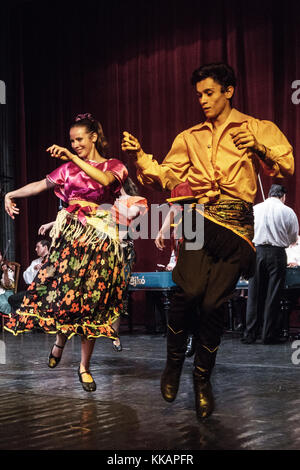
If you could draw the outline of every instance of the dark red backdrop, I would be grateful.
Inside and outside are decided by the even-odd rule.
[[[197,100],[189,81],[191,72],[202,63],[214,61],[228,61],[236,70],[239,82],[233,103],[239,110],[262,119],[272,119],[285,133],[295,149],[296,170],[294,175],[286,184],[289,191],[288,202],[300,216],[299,197],[300,169],[298,163],[300,148],[300,106],[292,102],[292,82],[300,78],[300,41],[299,28],[300,10],[298,2],[254,1],[250,2],[232,1],[141,1],[111,0],[104,5],[98,1],[87,0],[79,4],[72,2],[24,2],[13,8],[11,20],[10,55],[14,92],[16,100],[14,136],[16,152],[17,186],[41,179],[56,166],[57,162],[51,160],[45,150],[52,142],[67,146],[69,125],[76,113],[91,112],[100,120],[111,145],[111,155],[125,160],[135,178],[135,168],[120,151],[121,132],[126,129],[137,135],[146,151],[154,153],[161,162],[177,133],[196,123],[202,118]],[[32,257],[39,225],[53,219],[57,210],[57,201],[51,193],[20,203],[22,211],[17,221],[17,258],[25,267]],[[157,263],[166,263],[170,252],[160,254],[151,240],[137,242],[138,259],[137,270],[155,270]],[[163,202],[167,194],[145,188],[140,189],[150,202]],[[266,194],[271,181],[263,179]]]

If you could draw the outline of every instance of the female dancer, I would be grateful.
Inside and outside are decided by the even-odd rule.
[[[121,315],[125,316],[128,315],[128,288],[131,274],[136,258],[133,239],[128,236],[129,226],[132,230],[132,222],[140,216],[145,214],[148,210],[147,199],[139,195],[138,190],[136,186],[129,176],[121,187],[117,198],[111,209],[113,220],[117,225],[122,249],[123,250],[124,268],[125,284],[123,292],[123,306],[121,314],[114,323],[113,328],[118,334],[121,320]],[[37,233],[44,236],[53,226],[55,222],[54,221],[41,225]],[[122,346],[119,335],[112,343],[114,351],[121,352],[122,350]]]
[[[69,205],[59,212],[51,232],[52,244],[48,259],[39,272],[38,280],[30,285],[21,307],[6,323],[5,329],[16,335],[36,327],[47,333],[56,334],[56,341],[51,350],[48,363],[49,367],[54,368],[60,361],[65,342],[75,334],[81,335],[81,360],[78,370],[79,379],[85,391],[95,391],[96,384],[89,370],[90,361],[96,337],[104,336],[114,339],[118,336],[112,326],[122,310],[122,293],[124,286],[124,276],[122,252],[116,228],[111,219],[111,211],[101,208],[101,204],[113,204],[115,196],[128,174],[125,166],[118,159],[107,159],[107,143],[100,124],[89,114],[77,116],[70,129],[70,142],[75,155],[65,148],[53,145],[47,149],[53,157],[62,159],[67,161],[40,181],[32,183],[5,195],[5,211],[13,218],[20,212],[13,199],[32,196],[53,188],[56,195]]]

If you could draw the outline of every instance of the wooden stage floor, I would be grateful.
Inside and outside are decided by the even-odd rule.
[[[0,450],[11,450],[169,450],[291,450],[300,449],[300,365],[293,364],[291,357],[300,358],[293,346],[300,346],[290,341],[280,345],[242,345],[238,334],[226,333],[223,338],[212,379],[216,402],[216,412],[202,424],[197,422],[194,410],[192,379],[192,358],[186,359],[177,400],[171,404],[165,403],[160,394],[160,376],[165,360],[166,339],[161,335],[153,335],[141,333],[122,334],[123,351],[119,353],[112,350],[111,342],[106,339],[97,340],[91,368],[97,384],[97,391],[89,394],[83,391],[77,375],[77,369],[80,358],[80,339],[74,336],[66,346],[60,365],[53,371],[47,367],[47,359],[54,337],[40,333],[32,333],[16,337],[6,332],[1,332],[0,341]]]

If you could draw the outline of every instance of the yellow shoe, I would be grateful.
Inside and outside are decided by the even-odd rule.
[[[60,346],[56,344],[55,343],[52,347],[48,360],[48,366],[51,368],[55,368],[59,363],[61,359],[61,356],[57,357],[52,354],[53,348],[55,347],[59,348],[63,350],[64,348],[64,346]]]
[[[91,392],[96,390],[96,384],[89,370],[81,372],[80,371],[80,367],[79,365],[78,372],[78,376],[84,390],[88,392]],[[86,374],[88,377],[89,381],[87,382],[83,381],[82,376],[84,374]]]

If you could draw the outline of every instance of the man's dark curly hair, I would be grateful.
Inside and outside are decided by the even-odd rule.
[[[236,87],[236,80],[235,73],[232,67],[227,64],[223,63],[212,63],[201,66],[192,73],[191,82],[194,87],[197,83],[207,78],[211,78],[215,81],[220,84],[222,88],[222,92],[225,92],[229,86]]]

